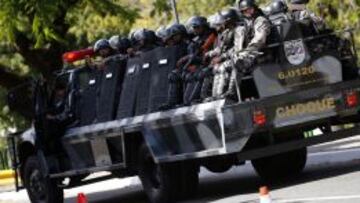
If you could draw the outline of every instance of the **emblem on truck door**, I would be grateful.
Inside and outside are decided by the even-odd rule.
[[[293,65],[299,65],[303,63],[305,61],[306,57],[306,53],[305,46],[302,40],[300,39],[296,40],[288,41],[284,42],[284,49],[287,60]]]
[[[276,118],[280,119],[283,118],[307,114],[324,112],[330,110],[332,110],[336,108],[335,101],[335,99],[331,97],[327,98],[326,98],[319,100],[311,101],[303,103],[299,103],[276,108]]]

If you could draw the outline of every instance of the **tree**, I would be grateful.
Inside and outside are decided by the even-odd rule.
[[[1,28],[0,41],[8,41],[10,46],[23,57],[25,64],[46,77],[50,77],[53,72],[62,66],[61,54],[72,45],[75,38],[74,32],[70,32],[74,23],[73,20],[81,14],[88,13],[94,13],[105,18],[109,16],[115,16],[120,18],[127,22],[134,22],[137,16],[137,10],[126,8],[116,1],[106,0],[60,0],[56,1],[52,0],[0,0],[0,30]],[[21,81],[23,78],[16,78],[17,74],[9,73],[10,68],[1,63],[0,70],[0,85],[7,87],[13,86],[14,81]],[[15,80],[8,81],[4,78],[11,78]]]
[[[138,10],[131,8],[127,5],[127,1],[113,0],[0,0],[0,64],[0,91],[1,101],[5,101],[5,89],[9,89],[18,85],[27,80],[30,76],[40,74],[47,78],[51,78],[54,71],[59,70],[62,66],[61,55],[67,50],[87,45],[103,33],[94,32],[95,35],[85,35],[91,32],[91,29],[84,30],[82,26],[94,19],[106,19],[106,21],[118,19],[119,23],[115,23],[117,27],[117,32],[128,32],[132,23],[138,18]],[[0,123],[15,124],[14,116],[10,116],[5,103],[0,102]],[[102,26],[99,29],[103,28],[107,26]],[[97,23],[94,27],[99,26]],[[120,24],[126,25],[121,27]]]

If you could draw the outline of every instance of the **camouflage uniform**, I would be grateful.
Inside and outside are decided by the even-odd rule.
[[[221,34],[217,48],[213,50],[207,54],[207,57],[212,58],[218,56],[220,56],[221,60],[225,61],[224,62],[220,64],[215,64],[213,68],[214,79],[213,80],[213,86],[212,95],[217,97],[218,93],[218,89],[224,87],[225,85],[226,78],[228,77],[228,72],[230,72],[232,66],[231,59],[230,59],[232,54],[230,53],[233,51],[234,41],[235,34],[237,30],[237,28],[235,29],[227,29]]]
[[[229,72],[231,72],[229,80],[229,87],[227,92],[225,95],[232,93],[234,89],[236,78],[242,74],[237,74],[237,72],[246,72],[253,65],[254,61],[257,56],[259,52],[258,51],[265,46],[267,37],[270,32],[270,22],[266,18],[261,15],[259,15],[252,19],[247,19],[245,24],[242,24],[236,27],[234,35],[234,44],[233,48],[229,50],[226,54],[222,55],[224,62],[219,65],[214,70],[215,75],[213,89],[213,97],[219,98],[224,96],[224,90]]]
[[[293,3],[289,5],[290,10],[290,14],[291,14],[294,20],[305,21],[309,20],[313,24],[316,31],[319,32],[325,29],[326,27],[324,20],[325,19],[323,19],[310,10],[306,8],[306,4],[305,3],[301,4]]]

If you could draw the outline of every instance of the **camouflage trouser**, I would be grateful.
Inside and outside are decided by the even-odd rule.
[[[235,93],[236,83],[241,81],[241,78],[244,72],[248,72],[250,67],[253,65],[255,59],[254,55],[248,54],[246,55],[241,55],[240,57],[236,57],[234,60],[229,60],[225,61],[217,66],[218,67],[214,67],[214,78],[212,96],[216,98],[220,98],[224,96],[225,95],[230,95]],[[225,91],[225,87],[228,86],[228,88],[226,92]]]
[[[213,70],[214,78],[213,83],[212,96],[216,98],[218,98],[222,96],[224,92],[225,87],[227,83],[233,64],[231,60],[227,60],[220,64],[215,65]]]

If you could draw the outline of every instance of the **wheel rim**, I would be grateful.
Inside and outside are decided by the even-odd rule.
[[[46,196],[46,187],[44,178],[38,169],[34,169],[30,175],[29,178],[29,189],[32,195],[39,203],[44,202],[45,202]]]

